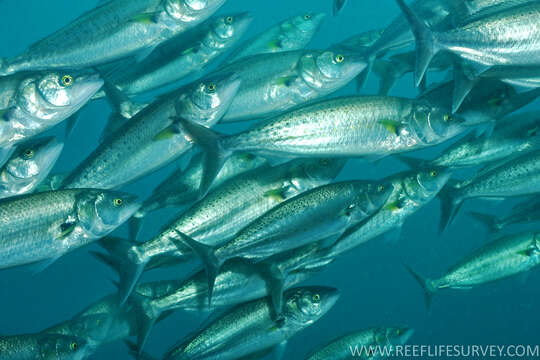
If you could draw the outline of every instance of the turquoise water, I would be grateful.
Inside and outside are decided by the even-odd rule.
[[[324,272],[310,280],[309,284],[334,286],[341,290],[341,297],[337,305],[321,320],[291,340],[284,359],[301,359],[314,348],[345,332],[373,326],[408,325],[416,330],[409,343],[416,344],[537,344],[540,328],[539,295],[540,272],[536,271],[467,291],[443,291],[436,295],[430,312],[426,312],[422,290],[404,269],[405,263],[427,276],[438,276],[464,256],[488,241],[488,235],[484,228],[465,216],[468,210],[505,214],[514,200],[503,202],[467,201],[451,228],[441,235],[436,232],[440,215],[439,200],[435,199],[406,222],[397,241],[383,238],[373,240],[339,259]],[[5,270],[0,273],[0,335],[33,333],[70,318],[89,304],[116,290],[110,280],[115,278],[115,273],[93,259],[87,251],[99,249],[96,244],[63,257],[42,273],[33,275],[24,269]],[[337,17],[332,17],[330,0],[279,0],[265,1],[229,0],[218,14],[248,11],[255,16],[249,34],[259,32],[288,17],[307,11],[320,11],[329,14],[310,48],[324,48],[356,33],[385,26],[399,13],[394,0],[364,1],[350,0],[343,12]],[[54,0],[8,0],[0,2],[0,21],[1,56],[11,56],[22,52],[28,45],[61,27],[95,5],[95,1]],[[67,140],[65,149],[53,172],[69,172],[93,150],[110,111],[106,102],[101,100],[90,103],[83,109],[79,123],[72,137]],[[179,311],[155,327],[146,349],[153,354],[161,354],[173,344],[195,330],[202,319]],[[379,178],[407,168],[395,159],[389,158],[376,163],[357,160],[349,162],[339,179]],[[166,175],[179,165],[172,165],[125,188],[129,191],[144,196]],[[139,239],[147,240],[165,224],[164,219],[174,215],[177,210],[165,210],[149,216]],[[104,346],[92,359],[130,359],[122,342]],[[143,279],[181,278],[191,271],[185,267],[177,267],[146,274]],[[390,94],[413,98],[416,94],[410,75],[402,79]],[[371,76],[362,94],[373,94],[378,90],[375,77]],[[434,157],[445,145],[422,151],[420,156]],[[355,93],[354,85],[350,84],[332,96]],[[236,132],[241,125],[221,126],[225,132]],[[538,100],[523,110],[540,110]],[[114,234],[126,237],[125,225]],[[62,127],[51,132],[62,134]]]

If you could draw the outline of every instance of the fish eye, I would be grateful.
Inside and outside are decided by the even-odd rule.
[[[226,23],[228,24],[232,24],[234,20],[235,19],[231,16],[228,16],[226,19]]]
[[[328,166],[330,162],[328,162],[330,161],[326,159],[322,159],[319,161],[320,165],[324,166]]]
[[[338,63],[342,63],[345,59],[344,55],[340,54],[339,54],[335,56],[335,61]]]
[[[305,14],[304,16],[304,20],[310,20],[311,19],[311,15],[309,14]]]
[[[70,75],[63,75],[61,79],[62,85],[66,86],[67,87],[71,86],[73,83],[73,77]]]
[[[319,302],[320,300],[320,295],[317,293],[312,296],[312,300],[315,302]]]
[[[213,92],[215,91],[217,87],[214,83],[210,83],[207,87],[207,88],[209,92]]]
[[[70,345],[70,349],[74,351],[76,351],[78,348],[78,344],[76,342],[72,342]]]
[[[433,170],[431,171],[429,172],[431,173],[429,173],[431,177],[436,177],[438,175],[437,171]]]
[[[35,153],[33,149],[28,149],[23,152],[23,156],[25,159],[29,159],[33,158],[33,157]]]
[[[120,198],[115,198],[113,201],[113,205],[116,207],[118,207],[122,205],[123,204],[123,200]]]
[[[450,120],[452,120],[452,119],[451,115],[447,114],[446,113],[443,117],[443,120],[446,122]]]
[[[383,185],[378,185],[377,189],[379,192],[383,192],[385,190],[385,186]]]

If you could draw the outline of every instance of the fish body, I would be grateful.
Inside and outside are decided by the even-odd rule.
[[[301,330],[314,323],[328,311],[337,301],[339,294],[336,289],[320,287],[305,287],[292,289],[285,293],[284,309],[282,325],[278,326],[272,315],[271,307],[267,299],[260,299],[237,306],[171,350],[165,355],[164,359],[172,360],[189,359],[219,359],[223,360],[234,359],[262,351],[284,342]]]
[[[46,178],[56,162],[63,148],[63,143],[59,142],[53,137],[45,137],[47,138],[33,139],[21,144],[17,149],[12,156],[0,170],[0,198],[4,198],[32,192]]]
[[[90,98],[101,88],[103,82],[97,74],[91,72],[75,71],[67,72],[47,71],[12,75],[0,79],[0,89],[3,93],[0,97],[0,114],[3,120],[0,125],[0,148],[9,148],[51,128],[71,116],[87,103]]]
[[[425,279],[410,270],[413,275],[420,283],[425,291],[426,301],[429,306],[433,294],[442,289],[450,289],[467,290],[488,283],[496,281],[531,270],[540,264],[540,234],[533,232],[529,232],[507,236],[497,239],[478,249],[466,257],[451,268],[442,276],[436,279]]]
[[[51,359],[60,360],[80,360],[84,359],[89,355],[90,351],[88,344],[82,339],[71,336],[67,336],[58,334],[29,334],[25,335],[4,336],[0,337],[0,359],[5,360],[47,360]]]
[[[413,330],[405,327],[376,327],[349,333],[334,340],[330,343],[310,355],[306,360],[346,360],[351,358],[351,356],[362,358],[376,358],[379,356],[383,357],[382,353],[376,354],[377,349],[381,349],[388,346],[404,345],[413,334]]]
[[[149,212],[163,207],[184,205],[196,200],[198,195],[198,190],[202,176],[203,166],[203,156],[200,152],[192,158],[185,170],[178,169],[174,172],[155,189],[153,193],[144,203],[142,207],[135,216],[137,217],[143,217]],[[229,179],[241,174],[266,165],[266,159],[248,154],[234,154],[224,165],[213,184],[214,189]]]
[[[106,2],[87,12],[55,33],[30,46],[24,53],[12,59],[2,60],[1,73],[5,75],[23,71],[31,71],[55,68],[87,68],[107,63],[129,56],[142,57],[162,42],[198,24],[210,16],[223,4],[225,0],[198,1],[174,0],[116,0]]]
[[[461,132],[465,127],[460,116],[452,117],[444,109],[407,99],[391,97],[363,96],[331,99],[308,105],[268,120],[241,133],[222,138],[219,147],[231,151],[245,151],[265,156],[294,157],[347,156],[381,156],[420,148],[440,143]]]
[[[306,47],[320,27],[325,17],[324,13],[305,13],[303,14],[294,16],[247,40],[238,46],[238,50],[234,51],[228,58],[226,62],[231,63],[243,58],[255,55],[280,52],[300,50]]]
[[[186,139],[186,135],[176,124],[175,118],[179,116],[191,119],[205,126],[212,126],[219,120],[226,110],[239,87],[240,83],[234,76],[229,75],[196,82],[166,95],[145,108],[115,133],[111,135],[91,154],[64,180],[63,188],[115,188],[139,178],[163,166],[177,158],[191,148],[190,142]]]
[[[384,206],[370,218],[345,232],[341,238],[331,247],[327,250],[325,256],[332,258],[351,250],[356,247],[376,237],[393,230],[398,232],[406,220],[427,204],[435,197],[448,181],[450,176],[450,172],[441,168],[433,167],[431,169],[421,170],[416,170],[391,176],[387,181],[391,183],[392,191]]]
[[[453,220],[456,214],[465,200],[473,198],[501,198],[534,194],[540,192],[540,151],[536,150],[509,159],[493,166],[488,166],[471,179],[457,183],[441,192],[442,217],[440,230],[445,229]]]
[[[219,69],[216,73],[236,73],[242,81],[242,85],[238,93],[221,122],[231,122],[258,119],[281,113],[294,107],[327,95],[343,87],[361,72],[365,67],[365,62],[361,56],[351,53],[340,53],[330,50],[326,51],[314,50],[298,50],[279,53],[256,55],[236,61]]]
[[[513,207],[510,214],[500,217],[479,213],[472,212],[471,215],[486,225],[491,232],[498,232],[508,226],[519,224],[531,223],[540,221],[540,199],[538,196],[534,198],[525,200],[525,201]]]
[[[140,205],[135,196],[124,193],[82,189],[80,190],[67,190],[26,195],[0,200],[0,255],[1,261],[0,268],[4,268],[32,263],[40,261],[47,261],[51,262],[66,253],[100,238],[108,234],[128,219],[137,210]]]
[[[468,136],[459,141],[444,151],[441,155],[430,163],[436,166],[447,167],[467,167],[480,165],[495,161],[500,161],[520,153],[523,153],[537,149],[540,145],[540,120],[536,113],[523,113],[497,122],[492,134],[489,137],[483,136],[476,137]]]
[[[124,71],[119,71],[109,78],[123,93],[129,96],[133,96],[150,91],[175,82],[191,74],[201,71],[209,64],[236,44],[247,30],[253,18],[247,13],[237,13],[213,18],[196,30],[196,34],[191,38],[187,40],[182,37],[173,38],[158,47],[147,58]]]

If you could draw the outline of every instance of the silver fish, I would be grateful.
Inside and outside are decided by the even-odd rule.
[[[203,154],[198,152],[191,160],[185,170],[179,169],[175,171],[159,185],[154,190],[152,194],[143,204],[143,205],[130,221],[131,237],[136,238],[143,218],[150,212],[166,207],[187,205],[192,202],[196,201],[199,194],[199,187],[202,176],[203,168]],[[266,159],[248,154],[236,154],[228,159],[218,174],[213,184],[213,189],[231,178],[265,165]]]
[[[166,95],[145,108],[115,133],[111,135],[66,178],[63,184],[63,188],[102,188],[106,189],[115,188],[135,180],[156,170],[179,157],[192,147],[185,133],[176,123],[175,116],[179,116],[190,119],[205,126],[211,126],[217,123],[229,106],[240,85],[239,81],[234,74],[227,74],[196,82]]]
[[[361,56],[351,53],[340,53],[331,49],[324,51],[317,50],[291,51],[287,52],[257,55],[243,59],[220,68],[216,73],[236,73],[242,81],[242,86],[221,122],[232,122],[259,119],[284,112],[298,105],[320,98],[336,91],[344,86],[359,74],[366,66],[365,62]]]
[[[532,194],[540,192],[540,149],[532,152],[526,153],[494,165],[489,165],[478,173],[471,179],[457,183],[452,186],[448,186],[440,192],[442,212],[440,231],[444,230],[453,220],[465,200],[473,198],[502,198]]]
[[[5,360],[27,360],[31,359],[42,360],[47,360],[51,359],[58,360],[83,360],[90,353],[89,346],[83,339],[71,336],[67,336],[58,334],[30,334],[26,335],[19,335],[0,337],[0,359]]]
[[[432,200],[446,184],[450,177],[450,171],[434,167],[430,169],[411,171],[391,176],[386,180],[391,184],[392,192],[387,201],[378,212],[364,222],[347,230],[337,242],[329,248],[321,253],[321,257],[334,258],[366,242],[390,231],[395,231],[398,236],[405,221]]]
[[[210,16],[222,6],[226,0],[116,0],[104,2],[57,31],[29,47],[24,53],[12,59],[3,59],[0,63],[0,75],[6,75],[22,71],[31,71],[55,68],[86,68],[103,64],[129,56],[143,58],[162,42],[200,23]]]
[[[490,232],[495,233],[509,226],[514,225],[528,223],[532,223],[540,221],[540,197],[538,196],[532,199],[528,199],[521,203],[513,207],[511,213],[501,217],[474,212],[468,213],[486,226]]]
[[[120,272],[120,297],[124,302],[146,266],[152,267],[172,262],[185,261],[196,257],[191,248],[186,244],[180,249],[179,244],[173,241],[182,241],[179,231],[209,245],[220,245],[232,238],[234,234],[254,220],[282,202],[308,190],[327,183],[337,176],[346,162],[343,160],[312,159],[314,160],[295,160],[275,167],[265,166],[248,173],[242,174],[225,182],[214,190],[175,219],[158,235],[149,241],[139,244],[116,242],[102,242],[103,246],[109,251],[117,263],[122,265],[114,267]]]
[[[82,190],[67,190],[26,195],[0,200],[0,268],[5,268],[37,262],[41,261],[44,266],[48,265],[64,254],[85,245],[106,235],[115,229],[129,218],[141,205],[135,196],[123,193],[98,190]]]
[[[3,120],[0,124],[0,148],[10,147],[49,129],[72,115],[85,105],[95,92],[101,88],[103,82],[97,74],[89,72],[74,71],[70,72],[41,72],[21,74],[0,78],[1,101],[0,112]]]
[[[380,157],[439,144],[469,129],[469,123],[460,115],[453,116],[445,109],[427,102],[393,97],[364,96],[337,98],[302,107],[285,114],[270,119],[238,134],[220,137],[206,128],[189,122],[181,122],[184,128],[198,145],[202,145],[207,154],[206,173],[201,185],[201,194],[205,192],[222,163],[229,155],[237,151],[248,152],[264,156],[291,157],[319,157],[323,156],[340,157],[362,156]]]
[[[228,242],[219,246],[210,246],[194,240],[189,236],[181,234],[183,239],[201,258],[205,266],[208,277],[208,293],[210,302],[216,277],[222,265],[228,260],[234,258],[241,258],[255,262],[263,260],[279,253],[321,240],[332,242],[339,238],[348,228],[357,224],[374,214],[384,205],[392,191],[391,185],[384,181],[376,182],[350,181],[325,185],[308,191],[280,204],[252,222],[240,231]]]
[[[466,167],[482,165],[494,161],[500,161],[518,154],[534,150],[540,148],[540,118],[537,113],[530,112],[508,117],[497,122],[491,136],[478,136],[474,134],[465,137],[451,146],[435,159],[429,162],[432,166],[451,167]]]
[[[182,36],[172,39],[156,48],[147,58],[124,71],[115,71],[108,79],[126,95],[133,96],[160,88],[166,85],[171,84],[191,74],[201,71],[217,58],[235,45],[247,30],[252,20],[251,16],[247,13],[238,13],[213,18],[196,29],[196,33],[187,39]]]
[[[451,268],[441,277],[436,279],[424,279],[409,268],[409,271],[421,285],[425,291],[426,305],[430,307],[432,295],[442,289],[452,289],[467,290],[486,283],[500,280],[530,270],[540,264],[540,234],[536,232],[528,232],[515,235],[506,236],[493,241],[473,252]]]
[[[240,305],[226,313],[191,337],[189,337],[179,345],[170,350],[163,358],[168,360],[179,359],[213,359],[228,360],[236,359],[265,350],[280,344],[284,346],[289,338],[318,320],[332,308],[339,298],[339,291],[333,288],[321,287],[303,287],[289,290],[285,294],[284,317],[279,326],[272,316],[271,307],[267,299],[257,300]]]
[[[27,193],[33,192],[48,175],[52,169],[61,153],[64,145],[62,142],[57,142],[56,137],[47,137],[39,139],[31,140],[19,145],[12,156],[0,170],[0,198],[4,198]]]
[[[386,347],[405,344],[413,334],[413,330],[406,327],[376,327],[349,333],[336,339],[307,357],[306,360],[346,360],[352,357],[362,357],[374,359],[385,356],[381,353],[377,353],[378,349]]]
[[[444,32],[433,32],[429,26],[424,23],[418,15],[405,4],[404,0],[397,1],[412,29],[417,41],[417,61],[415,71],[415,82],[419,84],[431,60],[436,53],[442,50],[450,51],[464,59],[478,64],[483,67],[513,65],[536,66],[540,65],[540,32],[534,25],[540,20],[540,4],[533,2],[527,3],[480,17],[466,24]]]
[[[238,46],[238,50],[235,51],[228,57],[226,62],[231,63],[243,58],[255,55],[288,51],[301,50],[307,46],[320,27],[325,17],[325,13],[305,13],[303,14],[294,16],[247,40]]]

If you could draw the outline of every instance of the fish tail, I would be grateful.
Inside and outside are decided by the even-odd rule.
[[[128,348],[129,351],[132,356],[139,360],[157,360],[159,359],[153,357],[147,353],[145,352],[139,352],[137,344],[129,340],[126,340],[125,343]]]
[[[500,113],[496,114],[496,117],[499,118],[506,116],[506,115],[515,111],[527,105],[537,99],[540,95],[540,88],[536,88],[531,90],[517,93],[511,95],[505,105],[500,107]]]
[[[379,88],[378,95],[387,95],[401,75],[396,71],[396,67],[393,63],[386,60],[377,60],[373,67],[373,71],[376,73],[380,80],[379,83]]]
[[[211,305],[212,296],[216,278],[224,261],[216,256],[214,247],[201,243],[184,234],[179,231],[175,232],[182,238],[182,242],[175,239],[171,239],[179,249],[183,249],[185,244],[186,244],[199,256],[205,267],[208,279],[208,304]]]
[[[138,327],[137,334],[137,344],[136,348],[137,352],[137,357],[140,359],[143,353],[143,349],[147,341],[153,327],[163,312],[153,306],[152,307],[151,298],[140,294],[134,291],[129,298],[129,302],[133,307]]]
[[[434,57],[439,50],[437,44],[435,35],[430,28],[426,25],[424,21],[415,14],[409,6],[407,6],[404,0],[396,0],[405,17],[409,23],[416,40],[416,54],[415,77],[415,85],[419,86],[433,57]]]
[[[439,233],[441,233],[452,223],[460,209],[463,203],[464,199],[456,194],[455,188],[448,184],[438,193],[441,203],[441,219],[439,227]]]
[[[503,226],[499,218],[495,216],[476,212],[469,212],[468,214],[474,218],[476,220],[487,228],[490,233],[493,233],[498,231],[502,229],[504,227]]]
[[[142,225],[145,218],[148,213],[147,211],[143,209],[139,209],[128,222],[129,236],[129,238],[133,241],[137,240],[138,236],[139,236]]]
[[[368,77],[372,70],[374,61],[375,61],[375,57],[368,57],[367,61],[367,65],[365,69],[363,69],[355,79],[357,92],[361,92],[359,91],[364,87]]]
[[[460,65],[456,64],[454,67],[454,84],[452,104],[452,114],[458,111],[461,105],[476,83],[476,79],[468,76],[464,71]]]
[[[108,254],[96,252],[93,253],[98,259],[110,266],[118,273],[119,277],[118,293],[120,304],[124,304],[130,295],[138,281],[148,261],[141,259],[136,250],[136,244],[124,239],[109,239],[105,238],[98,243],[107,250]]]
[[[335,16],[341,11],[345,4],[346,0],[334,0],[333,3],[333,15]]]
[[[436,286],[434,286],[433,281],[429,279],[423,277],[417,273],[411,268],[405,264],[407,270],[414,278],[420,285],[424,291],[426,307],[429,310],[431,306],[433,296],[438,290]]]
[[[206,127],[183,119],[179,119],[182,126],[195,143],[202,147],[204,152],[203,167],[203,173],[199,189],[199,198],[204,197],[210,188],[214,180],[223,166],[228,157],[232,154],[232,151],[223,147],[222,136]]]

